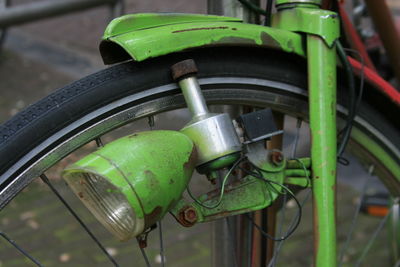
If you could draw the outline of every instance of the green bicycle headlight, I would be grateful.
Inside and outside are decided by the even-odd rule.
[[[121,138],[88,155],[77,162],[67,167],[63,172],[62,176],[74,192],[98,220],[113,234],[120,240],[127,240],[140,234],[159,220],[173,207],[180,198],[188,183],[196,164],[196,158],[194,146],[191,140],[183,134],[175,131],[152,131],[135,134]]]

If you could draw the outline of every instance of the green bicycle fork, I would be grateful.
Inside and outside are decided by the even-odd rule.
[[[336,266],[337,262],[336,251],[336,207],[335,203],[336,193],[336,55],[335,42],[339,36],[339,23],[336,13],[319,9],[321,1],[311,0],[277,0],[278,15],[274,18],[274,26],[292,31],[306,33],[306,38],[308,65],[309,118],[311,133],[312,185],[313,194],[315,266]]]
[[[336,66],[335,62],[336,56],[335,49],[327,47],[321,38],[314,36],[307,36],[309,84],[309,104],[310,116],[311,142],[312,176],[314,223],[315,260],[316,266],[336,266],[336,231],[335,220],[336,216],[335,212],[336,182]]]

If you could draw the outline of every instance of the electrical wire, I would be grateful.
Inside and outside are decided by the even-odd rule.
[[[275,191],[275,193],[283,195],[289,194],[293,198],[296,203],[298,207],[297,219],[294,225],[291,227],[289,229],[283,237],[274,237],[265,232],[262,228],[258,225],[246,214],[246,218],[249,219],[253,226],[257,228],[260,232],[265,237],[274,241],[281,241],[285,240],[292,235],[299,225],[301,221],[302,213],[302,206],[298,200],[295,195],[289,188],[282,184],[265,178],[262,175],[261,171],[267,171],[260,168],[249,161],[247,161],[253,168],[256,172],[239,167],[243,171],[247,174],[256,178],[264,182],[269,185],[271,189]],[[227,179],[232,172],[245,158],[247,157],[243,156],[234,163],[225,176],[222,183],[218,202],[212,206],[208,206],[196,199],[188,187],[187,186],[187,191],[189,195],[195,202],[203,207],[208,209],[212,209],[217,207],[221,204],[224,194],[224,190],[226,183]],[[304,164],[300,159],[295,159],[302,165],[308,180],[310,180],[306,168]],[[276,189],[273,185],[277,185],[278,186],[285,191],[285,194]]]
[[[297,228],[301,221],[302,213],[302,208],[300,203],[294,194],[290,189],[283,185],[276,182],[259,177],[254,176],[254,177],[263,181],[267,183],[272,183],[277,185],[283,188],[294,200],[295,201],[298,208],[297,220],[294,226],[289,229],[283,237],[274,237],[265,232],[262,228],[255,223],[252,219],[247,216],[247,217],[252,223],[265,237],[274,241],[281,241],[285,240],[293,234]]]
[[[188,185],[187,187],[187,191],[189,195],[196,203],[205,208],[209,209],[213,209],[217,207],[221,204],[224,194],[225,190],[225,186],[229,176],[236,168],[236,167],[247,157],[243,156],[237,160],[232,166],[227,173],[224,178],[221,186],[220,195],[218,200],[216,204],[211,206],[206,205],[198,200],[192,193],[189,187]]]
[[[345,127],[342,129],[343,133],[340,144],[339,144],[337,153],[337,157],[340,158],[342,155],[350,137],[351,132],[352,128],[352,123],[355,116],[355,106],[356,102],[355,89],[355,81],[352,67],[350,63],[347,58],[346,52],[340,42],[336,43],[338,55],[344,68],[347,80],[349,93],[348,114]]]
[[[365,76],[364,70],[365,68],[365,62],[364,58],[361,54],[361,53],[356,50],[347,48],[344,48],[345,51],[353,53],[357,55],[361,63],[360,83],[359,93],[358,94],[355,107],[355,113],[357,113],[357,111],[361,103],[364,90]]]
[[[266,3],[266,7],[265,11],[266,13],[265,17],[264,26],[270,27],[271,25],[271,21],[272,15],[271,17],[272,11],[273,1],[271,0],[267,0]]]
[[[271,15],[266,12],[268,11],[266,11],[254,4],[248,1],[244,0],[238,0],[240,3],[250,10],[256,13],[261,15],[266,16]]]
[[[247,172],[254,177],[263,181],[270,185],[273,189],[274,187],[270,184],[274,184],[280,187],[287,192],[283,194],[288,194],[293,198],[296,203],[298,207],[297,221],[296,222],[293,227],[290,227],[289,229],[283,237],[274,237],[270,235],[264,231],[253,221],[252,222],[253,224],[265,237],[275,241],[281,241],[285,240],[294,233],[301,221],[302,213],[302,206],[298,200],[295,195],[289,188],[284,185],[274,181],[265,178],[261,175],[259,173],[255,173],[247,170],[245,171]],[[255,165],[249,161],[250,165],[255,169],[259,171],[264,169],[262,169]],[[303,166],[305,171],[306,176],[309,178],[304,164],[299,160]],[[247,217],[250,221],[252,219],[248,217]]]
[[[353,122],[361,103],[364,90],[364,80],[365,82],[364,73],[365,61],[361,54],[357,51],[352,49],[343,48],[338,41],[337,48],[339,57],[345,70],[349,88],[349,105],[348,114],[346,122],[346,126],[342,130],[343,136],[339,146],[338,147],[338,151],[337,153],[338,159],[342,158],[342,155],[346,147],[349,140],[353,124]],[[357,97],[355,91],[355,81],[352,67],[347,57],[346,51],[351,52],[357,55],[360,60],[361,64],[360,83],[359,91]]]
[[[284,243],[284,241],[281,241],[276,247],[274,251],[273,256],[269,263],[267,267],[271,267],[276,265],[276,262],[280,251]],[[299,159],[297,158],[293,158],[296,160],[302,165],[303,169],[305,172],[305,176],[306,176],[309,183],[311,183],[311,179],[308,174],[306,168],[305,164]],[[301,206],[302,208],[311,195],[312,190],[310,189],[309,189],[307,194],[302,201]],[[285,209],[283,209],[282,212],[282,223],[285,217]],[[294,225],[295,221],[295,218],[293,218],[290,224],[290,225]],[[281,226],[280,231],[282,231],[282,227]],[[285,201],[284,203],[286,203],[286,198]]]

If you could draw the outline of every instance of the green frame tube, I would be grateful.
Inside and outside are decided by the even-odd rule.
[[[336,248],[336,166],[336,54],[335,46],[331,47],[327,46],[323,39],[314,35],[307,35],[308,64],[309,98],[310,127],[311,131],[311,147],[313,204],[314,220],[314,228],[315,266],[333,267],[337,265]]]

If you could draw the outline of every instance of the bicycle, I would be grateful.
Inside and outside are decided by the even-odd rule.
[[[118,187],[117,175],[110,176],[97,168],[123,161],[130,152],[125,149],[133,145],[151,160],[146,161],[149,167],[145,181],[153,181],[154,185],[147,185],[140,193],[142,199],[151,190],[163,190],[167,199],[155,200],[161,211],[155,207],[150,214],[135,216],[141,212],[131,192],[129,198],[130,204],[122,207],[128,214],[134,205],[131,217],[140,227],[130,231],[115,230],[90,198],[86,202],[109,229],[122,239],[138,235],[140,243],[144,247],[147,232],[167,211],[171,211],[180,223],[189,226],[196,222],[222,217],[215,210],[222,204],[229,215],[265,208],[281,195],[289,195],[301,206],[295,195],[284,183],[308,188],[312,183],[316,203],[329,202],[322,207],[317,205],[316,218],[318,226],[315,230],[320,236],[315,255],[317,266],[336,266],[335,222],[334,217],[336,148],[335,103],[335,43],[338,36],[338,19],[335,13],[319,9],[319,1],[277,1],[278,11],[273,28],[241,23],[240,19],[211,16],[187,15],[133,15],[114,20],[107,29],[100,49],[105,63],[117,63],[131,58],[135,60],[114,66],[61,89],[18,115],[4,126],[2,157],[10,160],[2,164],[1,208],[5,205],[30,182],[39,175],[45,183],[51,184],[44,174],[46,169],[77,148],[93,140],[102,148],[101,135],[134,120],[150,117],[150,126],[153,115],[173,109],[184,107],[186,101],[198,123],[210,119],[215,120],[205,127],[225,125],[223,137],[230,136],[222,155],[213,150],[209,155],[204,149],[212,147],[188,127],[182,132],[155,132],[138,133],[111,143],[80,161],[65,171],[67,179],[78,195],[84,191],[73,183],[74,172],[90,173],[89,166],[109,179],[105,183],[120,201],[127,196]],[[310,109],[311,120],[314,143],[330,146],[329,150],[312,146],[319,158],[286,160],[277,149],[280,145],[270,144],[269,150],[261,150],[259,141],[269,138],[279,143],[280,127],[272,124],[260,134],[246,122],[246,117],[242,117],[243,137],[248,148],[247,159],[243,157],[240,141],[234,137],[236,130],[225,116],[208,114],[206,106],[190,100],[202,100],[196,94],[196,79],[192,76],[196,71],[190,61],[175,68],[174,74],[185,94],[185,100],[170,73],[171,66],[189,58],[194,60],[199,69],[198,80],[208,104],[238,104],[260,108],[268,106],[279,112],[307,121],[306,65],[306,53],[310,62],[314,56],[318,64],[309,64],[310,82],[310,91],[322,95],[309,97],[321,105]],[[353,126],[351,147],[356,148],[355,155],[376,167],[374,172],[387,184],[393,195],[397,197],[399,171],[398,164],[398,125],[392,125],[398,109],[395,96],[384,108],[373,102],[360,104],[358,116],[354,117],[350,106],[345,133]],[[238,169],[248,176],[230,185],[226,191],[222,189],[198,198],[191,203],[177,202],[195,166],[202,173],[207,173],[211,182],[218,178],[217,170],[228,167],[231,173],[243,160],[245,164]],[[166,167],[163,172],[181,177],[181,181],[171,180],[173,191],[157,177],[157,169]],[[386,99],[386,94],[366,89],[362,100]],[[264,122],[272,122],[271,112],[249,110],[250,117],[255,115]],[[95,160],[93,154],[112,159],[109,163],[90,165]],[[236,202],[236,191],[250,198],[248,203]],[[303,18],[314,19],[318,29],[301,23]],[[339,105],[339,121],[346,117],[346,109]],[[192,158],[194,146],[198,150],[201,162]],[[284,236],[271,239],[283,240],[296,229],[294,225]],[[129,163],[142,167],[144,158]],[[395,201],[384,218],[395,212]],[[101,178],[86,177],[86,182],[96,182]],[[185,163],[187,168],[178,173],[173,172]],[[121,163],[126,177],[131,169]],[[320,87],[331,89],[328,94],[321,93]],[[175,157],[174,166],[170,167],[169,157]],[[311,181],[309,175],[309,166],[314,166]],[[250,229],[256,227],[253,220],[249,218]],[[300,214],[296,214],[295,224],[300,223]],[[23,127],[23,122],[33,118],[34,123],[30,122]],[[307,39],[308,53],[304,48],[305,35]],[[116,145],[124,154],[115,153]],[[317,98],[325,98],[325,103],[318,102]],[[241,192],[240,187],[252,189]],[[156,183],[163,184],[163,188],[156,187]],[[68,122],[63,114],[69,114]],[[325,56],[319,57],[315,50]],[[314,167],[323,165],[319,171]],[[30,135],[34,129],[37,135]],[[320,177],[330,177],[326,181]]]

